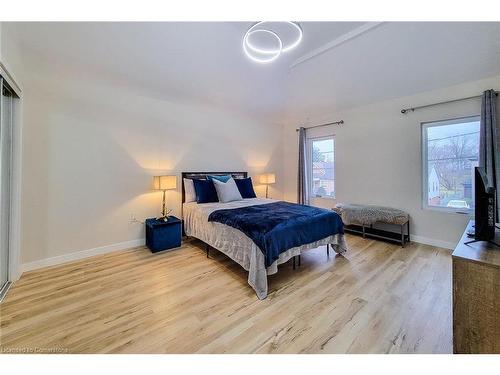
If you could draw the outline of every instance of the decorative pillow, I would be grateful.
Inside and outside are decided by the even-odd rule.
[[[252,182],[252,180],[249,176],[249,178],[237,179],[234,180],[243,199],[251,198],[255,198],[257,197],[254,190]]]
[[[233,177],[230,175],[222,175],[218,176],[214,175],[209,175],[208,174],[207,179],[212,180],[217,180],[222,182],[226,182]]]
[[[230,178],[227,182],[222,182],[216,179],[212,180],[216,190],[220,202],[224,203],[241,200],[243,199],[236,184],[234,179]]]
[[[185,202],[187,203],[196,201],[196,192],[195,192],[193,180],[191,179],[184,178],[184,184],[185,198]]]
[[[218,197],[212,180],[198,179],[193,179],[194,188],[196,193],[196,199],[197,203],[205,203],[218,202]]]

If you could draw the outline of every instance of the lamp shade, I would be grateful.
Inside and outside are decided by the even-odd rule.
[[[274,173],[265,173],[260,176],[260,183],[263,184],[272,184],[276,182],[276,177]]]
[[[162,176],[154,176],[153,183],[153,188],[156,190],[168,190],[175,189],[177,186],[177,176],[173,175],[166,175]]]

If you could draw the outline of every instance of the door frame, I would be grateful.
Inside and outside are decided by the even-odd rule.
[[[17,97],[13,100],[12,117],[13,115],[12,132],[11,190],[10,220],[9,247],[9,267],[8,278],[10,282],[16,281],[20,278],[22,271],[20,266],[21,252],[21,218],[22,196],[22,110],[23,100],[21,87],[7,68],[5,61],[0,60],[0,73],[11,89]]]

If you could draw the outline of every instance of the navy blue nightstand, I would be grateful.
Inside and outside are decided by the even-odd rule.
[[[181,246],[182,229],[181,220],[173,216],[169,216],[168,221],[158,220],[154,218],[146,219],[146,245],[153,253]]]

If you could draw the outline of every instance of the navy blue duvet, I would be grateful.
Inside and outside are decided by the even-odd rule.
[[[279,256],[283,252],[291,248],[311,243],[325,238],[329,236],[344,233],[342,220],[338,214],[331,210],[285,202],[271,203],[231,209],[216,210],[209,215],[208,221],[221,223],[235,228],[246,234],[260,249],[264,254],[266,267],[270,266]]]

